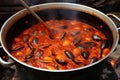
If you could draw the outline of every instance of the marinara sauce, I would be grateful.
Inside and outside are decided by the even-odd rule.
[[[23,31],[21,34],[14,38],[14,41],[12,45],[12,50],[11,52],[13,56],[19,60],[19,61],[24,62],[35,67],[53,70],[63,70],[77,68],[88,65],[97,61],[104,57],[109,53],[110,49],[110,48],[105,46],[107,41],[107,39],[105,35],[100,31],[96,29],[90,25],[87,24],[76,20],[51,20],[44,22],[48,25],[49,30],[46,29],[42,23],[39,23]]]

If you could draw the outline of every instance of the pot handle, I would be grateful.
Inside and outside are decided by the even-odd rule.
[[[120,54],[119,53],[120,49],[119,51],[120,45],[118,45],[116,49],[113,53],[113,54],[108,57],[108,60],[112,65],[117,75],[120,76]],[[110,13],[106,14],[106,15],[111,18],[112,17],[120,22],[120,18],[114,14],[113,13]],[[116,28],[119,30],[117,31],[120,31],[120,27]],[[120,77],[119,76],[119,78],[120,78]]]
[[[110,16],[114,18],[119,21],[120,21],[120,18],[114,14],[110,13],[107,13],[109,14],[105,14],[109,17]],[[118,31],[120,31],[120,27],[116,29],[118,29]]]
[[[1,56],[0,57],[0,65],[2,65],[2,66],[7,68],[8,67],[12,66],[14,64],[13,60],[9,59],[8,61],[3,60]],[[0,48],[1,49],[3,49],[1,45]]]

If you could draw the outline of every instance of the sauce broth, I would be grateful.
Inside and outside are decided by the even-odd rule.
[[[99,30],[90,25],[77,20],[66,20],[62,19],[64,20],[49,20],[45,22],[49,27],[49,33],[46,29],[42,23],[40,23],[36,24],[22,32],[21,34],[14,38],[14,40],[12,44],[12,48],[11,53],[14,57],[21,61],[33,66],[40,68],[42,68],[52,70],[63,70],[77,68],[85,66],[93,63],[99,60],[104,57],[109,53],[110,49],[110,48],[107,37]]]

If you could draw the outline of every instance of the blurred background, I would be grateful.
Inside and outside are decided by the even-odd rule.
[[[85,5],[90,6],[99,10],[105,13],[112,12],[119,12],[120,10],[120,0],[23,0],[30,6],[43,3],[54,2],[67,2],[81,4]],[[0,21],[4,22],[5,20],[13,14],[20,10],[24,8],[19,1],[20,0],[0,0]]]

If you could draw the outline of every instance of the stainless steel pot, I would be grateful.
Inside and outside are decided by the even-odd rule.
[[[18,34],[23,30],[29,27],[33,24],[37,23],[36,22],[33,17],[29,17],[31,16],[29,12],[25,9],[22,10],[18,12],[12,16],[4,23],[2,27],[0,36],[1,40],[1,46],[5,51],[8,55],[8,56],[18,63],[24,66],[31,68],[35,70],[41,71],[54,72],[66,72],[79,70],[88,68],[97,64],[104,60],[112,54],[116,47],[118,43],[119,37],[118,30],[119,30],[114,23],[108,16],[101,12],[97,10],[90,7],[84,6],[84,5],[69,3],[64,3],[61,2],[57,3],[49,3],[41,4],[29,7],[34,11],[38,13],[36,14],[39,14],[39,16],[43,17],[44,20],[55,19],[79,19],[86,22],[83,18],[85,17],[88,23],[88,24],[92,24],[89,22],[93,20],[93,21],[92,25],[95,26],[99,24],[100,26],[103,22],[103,25],[107,25],[107,27],[103,27],[104,30],[100,30],[103,31],[105,33],[109,40],[111,44],[111,51],[108,53],[109,54],[100,60],[96,62],[83,67],[78,68],[74,69],[66,70],[48,70],[40,68],[38,68],[28,65],[25,63],[21,62],[14,57],[10,54],[10,46],[12,42],[13,37],[15,37],[17,33]],[[4,65],[5,66],[10,64],[10,62],[7,62],[3,61],[0,57],[0,63]],[[28,21],[28,24],[25,23],[25,21]],[[95,25],[93,24],[96,23],[98,23]],[[30,25],[28,25],[29,23]],[[96,20],[97,19],[99,20]],[[31,23],[32,21],[32,24]]]

